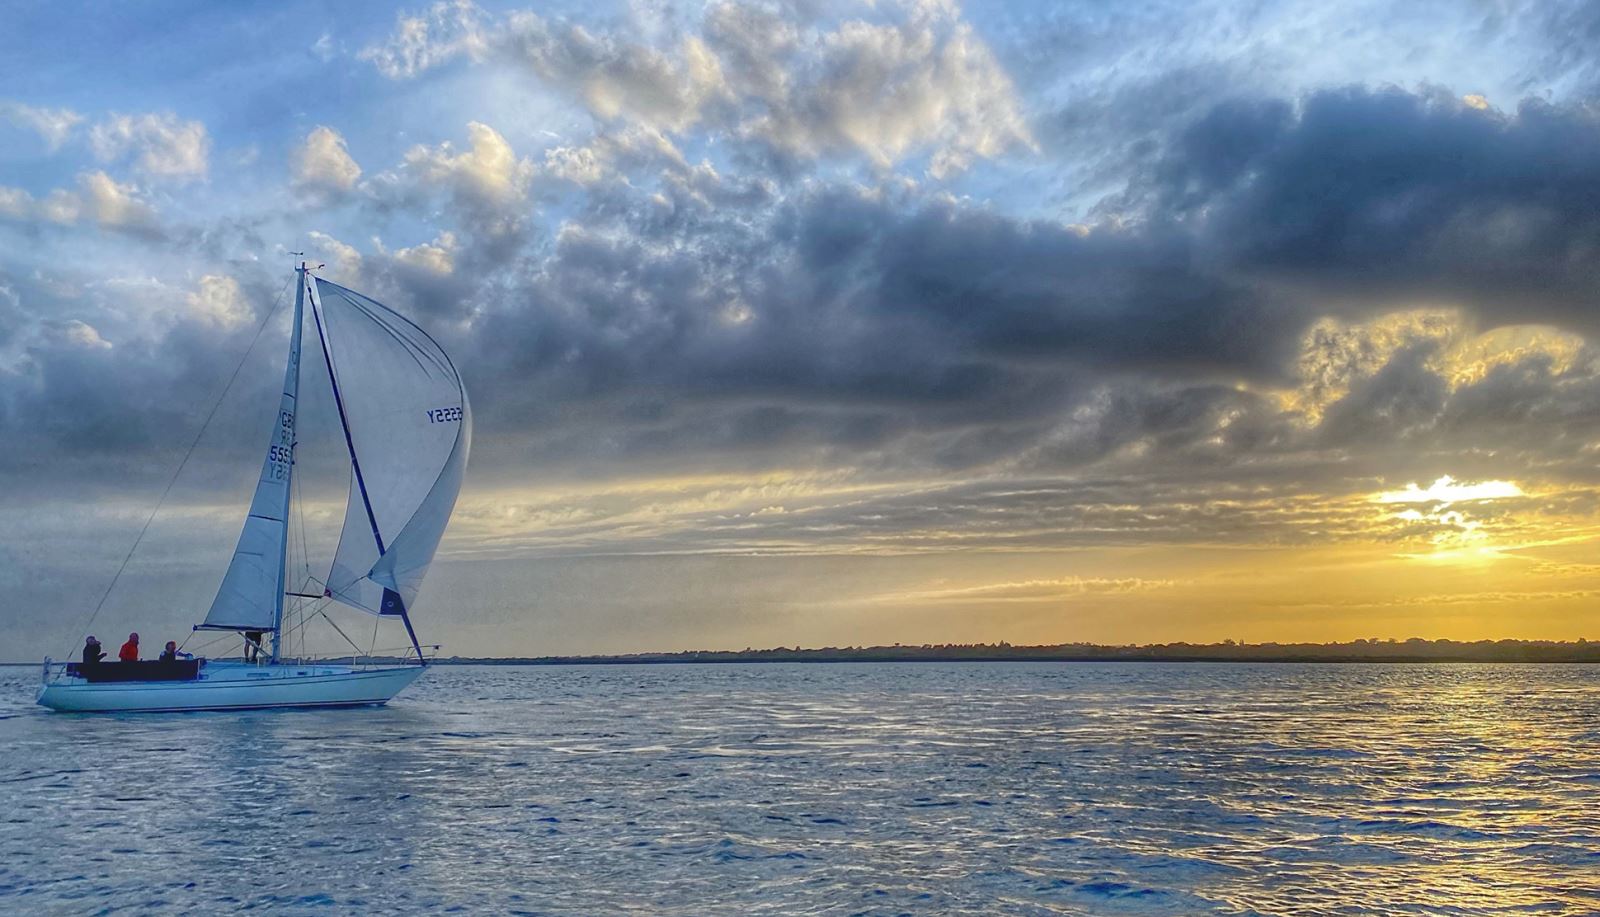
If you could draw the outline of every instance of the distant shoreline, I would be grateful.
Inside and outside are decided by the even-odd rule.
[[[1229,658],[1225,657],[1042,657],[928,657],[924,658],[874,657],[816,659],[619,659],[600,657],[570,657],[488,658],[450,657],[431,662],[435,665],[535,666],[598,665],[624,666],[629,665],[764,664],[817,664],[882,663],[905,664],[930,663],[1019,663],[1040,662],[1063,663],[1203,663],[1226,664],[1252,663],[1267,664],[1418,664],[1491,663],[1542,665],[1547,664],[1600,664],[1600,659],[1500,659],[1429,657],[1340,658],[1326,657]]]
[[[1339,663],[1517,662],[1530,663],[1600,663],[1600,642],[1504,640],[1468,642],[1414,638],[1407,640],[1359,640],[1340,643],[1242,643],[1231,641],[1209,644],[1183,643],[1128,645],[1066,644],[1020,646],[1008,644],[939,644],[851,647],[744,649],[621,654],[503,658],[454,656],[436,660],[442,664],[507,664],[530,665],[593,664],[623,665],[632,664],[992,662]]]
[[[685,651],[681,652],[523,657],[438,657],[433,665],[659,665],[663,664],[1000,662],[1145,663],[1519,663],[1550,664],[1600,663],[1600,642],[1507,640],[1466,642],[1415,638],[1408,640],[1361,640],[1342,643],[1314,644],[1249,643],[1120,645],[1075,644],[1016,646],[1008,644],[904,645],[885,646]],[[6,666],[38,666],[38,661],[0,663]]]

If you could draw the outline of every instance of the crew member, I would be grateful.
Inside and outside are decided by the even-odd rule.
[[[118,657],[120,662],[135,662],[139,661],[139,636],[137,632],[131,633],[127,641],[120,649]]]
[[[175,641],[168,641],[163,651],[158,658],[160,662],[174,662],[181,658],[193,658],[188,654],[179,652]]]
[[[245,662],[254,662],[258,660],[264,635],[264,631],[246,631],[244,635],[245,641]]]
[[[95,636],[89,635],[86,639],[81,658],[83,664],[96,664],[105,658],[106,653],[101,649],[101,645]]]

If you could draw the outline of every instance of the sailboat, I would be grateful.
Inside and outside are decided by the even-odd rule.
[[[419,677],[429,663],[412,622],[413,604],[452,513],[466,468],[471,436],[471,408],[460,377],[444,350],[415,324],[376,300],[321,278],[303,263],[297,267],[294,315],[282,394],[255,491],[234,552],[211,607],[195,631],[233,631],[244,637],[247,661],[188,659],[159,662],[46,663],[37,703],[62,712],[175,711],[372,705],[385,703]],[[302,332],[308,301],[349,458],[350,490],[339,541],[322,594],[291,591],[286,582],[292,477],[294,473]],[[403,624],[411,645],[401,662],[337,663],[285,658],[285,601],[290,595],[323,600]]]

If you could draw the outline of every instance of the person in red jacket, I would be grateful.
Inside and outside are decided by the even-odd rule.
[[[118,657],[120,662],[135,662],[139,661],[139,635],[135,632],[130,634],[128,640],[120,649]]]

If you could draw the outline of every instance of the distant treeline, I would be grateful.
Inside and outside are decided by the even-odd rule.
[[[1069,644],[1018,646],[1003,642],[994,644],[939,644],[845,647],[712,650],[614,655],[531,657],[522,658],[446,657],[436,661],[445,664],[629,664],[795,662],[811,663],[852,662],[1052,661],[1129,662],[1534,662],[1545,663],[1600,662],[1600,643],[1580,639],[1574,642],[1511,640],[1465,642],[1414,638],[1406,640],[1358,640],[1340,643],[1242,643],[1231,641],[1208,644],[1179,643],[1132,645]]]

